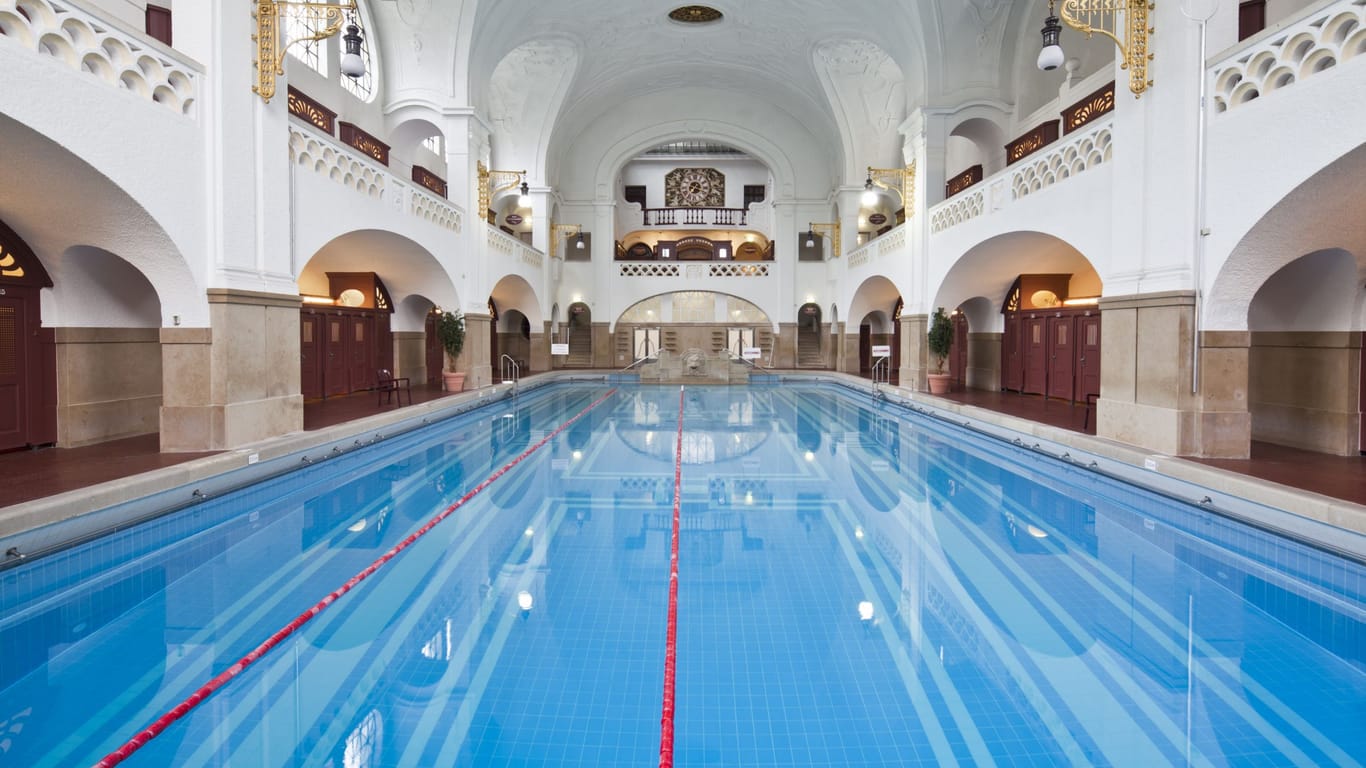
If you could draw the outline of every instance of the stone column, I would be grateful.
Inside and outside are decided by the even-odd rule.
[[[773,368],[791,369],[796,367],[796,350],[797,328],[796,323],[779,323],[779,333],[774,337]]]
[[[425,382],[428,374],[426,356],[426,336],[424,331],[392,331],[393,345],[394,372],[395,377],[409,377],[413,385],[419,385]]]
[[[996,391],[1001,389],[1001,357],[1003,338],[1003,333],[968,333],[968,365],[966,381],[967,388],[981,390]]]
[[[466,372],[465,389],[475,389],[491,385],[493,381],[493,367],[490,357],[490,345],[493,329],[491,316],[484,314],[474,314],[466,313],[464,317],[466,325],[465,344],[453,370]]]
[[[1202,338],[1200,392],[1192,392],[1192,347],[1194,340],[1194,293],[1189,291],[1166,292],[1103,298],[1100,303],[1102,314],[1102,343],[1101,392],[1096,411],[1097,435],[1136,445],[1162,454],[1219,458],[1247,458],[1250,450],[1251,425],[1246,396],[1248,347],[1247,333],[1209,332]]]
[[[901,319],[901,367],[899,371],[900,386],[915,391],[928,391],[929,358],[927,340],[929,316],[925,314],[907,314],[903,312]]]
[[[303,428],[303,400],[300,390],[299,296],[219,288],[208,290],[211,328],[161,328],[163,392],[161,412],[161,451],[224,450]]]

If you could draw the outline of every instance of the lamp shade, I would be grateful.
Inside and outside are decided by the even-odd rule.
[[[518,206],[522,208],[529,208],[532,202],[530,196],[528,183],[524,182],[521,184],[518,202]]]
[[[1059,42],[1061,30],[1061,25],[1058,17],[1050,13],[1041,32],[1043,45],[1037,60],[1037,65],[1040,70],[1049,71],[1057,68],[1065,62],[1065,56]]]
[[[365,63],[360,54],[361,43],[362,39],[359,33],[359,27],[353,23],[347,26],[347,34],[342,37],[345,44],[345,52],[341,58],[340,69],[343,74],[352,78],[358,78],[364,75],[366,71]]]

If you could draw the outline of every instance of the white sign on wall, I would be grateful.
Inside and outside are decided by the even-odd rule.
[[[551,343],[551,355],[569,355],[569,343]]]
[[[890,345],[874,345],[872,348],[872,356],[876,358],[879,357],[890,357],[891,353],[891,349]]]
[[[742,347],[742,358],[746,360],[756,360],[762,358],[762,350],[758,347]]]

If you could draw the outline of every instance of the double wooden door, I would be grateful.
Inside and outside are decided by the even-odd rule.
[[[300,324],[301,386],[305,399],[325,398],[373,388],[379,368],[392,369],[392,343],[387,312],[350,312],[342,310],[302,311]]]
[[[1098,313],[1090,311],[1082,313],[1073,312],[1037,313],[1015,313],[1007,316],[1002,346],[1002,382],[1005,389],[1072,401],[1083,401],[1091,394],[1098,395],[1100,387],[1101,319]]]

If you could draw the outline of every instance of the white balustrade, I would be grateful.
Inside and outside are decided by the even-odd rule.
[[[196,117],[199,68],[188,59],[179,58],[93,14],[80,6],[64,0],[0,0],[0,35],[37,54],[50,57],[75,70],[88,73],[112,86],[128,91],[182,115]]]
[[[461,208],[397,177],[365,156],[355,152],[309,126],[305,129],[291,123],[289,143],[290,161],[296,165],[307,168],[361,194],[379,200],[387,201],[399,212],[404,211],[403,202],[406,193],[408,214],[456,233],[462,232],[464,212]],[[540,266],[538,253],[535,265]]]
[[[679,265],[675,263],[636,262],[619,263],[619,276],[626,277],[679,277]]]
[[[981,214],[984,209],[984,194],[981,188],[964,191],[948,201],[946,205],[937,206],[931,218],[931,232],[936,233],[973,218]]]
[[[675,262],[624,262],[618,264],[618,276],[623,277],[651,277],[696,279],[738,277],[767,277],[770,273],[770,262],[722,262],[679,264]]]
[[[1366,51],[1366,0],[1341,0],[1329,5],[1310,9],[1299,19],[1283,24],[1272,32],[1253,36],[1237,50],[1211,66],[1215,111],[1222,113],[1334,67]]]
[[[490,249],[516,259],[529,266],[538,269],[542,268],[544,261],[543,254],[515,238],[497,229],[491,225],[486,225],[487,241]]]
[[[320,134],[304,133],[291,125],[289,146],[291,162],[307,168],[349,188],[376,199],[381,199],[384,194],[387,180],[391,178],[387,172],[324,138]]]

